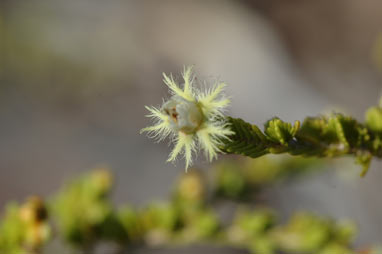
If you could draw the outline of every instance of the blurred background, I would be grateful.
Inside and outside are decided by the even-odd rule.
[[[233,98],[229,114],[259,125],[276,115],[286,121],[301,120],[306,116],[339,111],[354,115],[359,120],[363,121],[363,113],[368,107],[377,103],[382,91],[382,38],[382,2],[375,0],[345,0],[325,1],[303,0],[180,1],[170,0],[159,1],[43,0],[1,0],[0,8],[0,208],[9,200],[23,200],[25,196],[34,193],[46,196],[58,188],[63,181],[80,172],[97,166],[110,165],[118,183],[113,197],[116,203],[130,202],[137,205],[166,197],[172,183],[184,169],[183,160],[171,165],[165,162],[171,148],[166,141],[158,144],[138,132],[150,123],[143,105],[159,106],[168,92],[162,81],[162,72],[179,74],[184,65],[193,65],[199,80],[213,81],[217,78],[229,84],[227,94]],[[276,209],[286,216],[299,209],[305,209],[336,217],[348,217],[355,220],[361,228],[358,241],[363,243],[382,242],[381,161],[374,161],[368,175],[363,179],[359,178],[360,168],[348,160],[341,160],[340,170],[330,170],[267,190],[266,197]],[[207,170],[209,163],[200,155],[196,167]]]

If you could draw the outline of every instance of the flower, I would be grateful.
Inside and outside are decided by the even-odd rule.
[[[168,87],[172,96],[169,100],[164,102],[160,108],[150,107],[146,106],[146,109],[151,113],[146,116],[154,119],[154,125],[142,129],[141,132],[148,132],[150,137],[155,138],[160,141],[171,135],[175,145],[169,156],[168,161],[174,161],[179,154],[184,154],[186,165],[186,170],[192,163],[192,154],[196,151],[198,147],[204,150],[205,154],[209,161],[217,157],[218,152],[222,152],[219,148],[223,139],[228,139],[229,135],[233,134],[223,116],[223,112],[230,102],[222,93],[226,85],[220,82],[215,83],[213,87],[202,91],[194,87],[194,77],[192,74],[192,67],[185,67],[182,75],[184,82],[182,89],[174,80],[172,75],[168,76],[164,74],[164,82]]]

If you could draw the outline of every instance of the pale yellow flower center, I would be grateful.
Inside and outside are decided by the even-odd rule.
[[[197,132],[203,122],[205,118],[199,105],[195,102],[188,101],[178,96],[174,96],[162,106],[162,111],[170,117],[170,124],[174,131],[180,131],[187,134],[193,134]]]

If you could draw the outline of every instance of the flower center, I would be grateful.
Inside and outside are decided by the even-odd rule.
[[[184,99],[178,96],[172,96],[171,99],[163,104],[162,109],[163,112],[170,117],[170,122],[171,126],[175,131],[179,131],[183,132],[187,134],[194,134],[200,127],[204,120],[204,116],[200,108],[196,102],[191,102]]]

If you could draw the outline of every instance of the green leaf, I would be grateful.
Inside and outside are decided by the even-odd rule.
[[[228,122],[230,123],[231,129],[235,134],[231,136],[229,140],[223,140],[224,146],[220,148],[227,153],[231,153],[240,154],[254,158],[261,156],[265,154],[269,153],[267,146],[269,142],[262,132],[259,129],[256,125],[252,125],[246,122],[241,119],[237,119],[229,117],[227,117]]]
[[[265,133],[270,140],[274,142],[277,142],[285,146],[287,146],[290,140],[295,136],[297,131],[298,131],[300,125],[300,121],[296,121],[294,126],[293,127],[291,123],[284,122],[280,119],[276,117],[266,122],[265,127]]]

